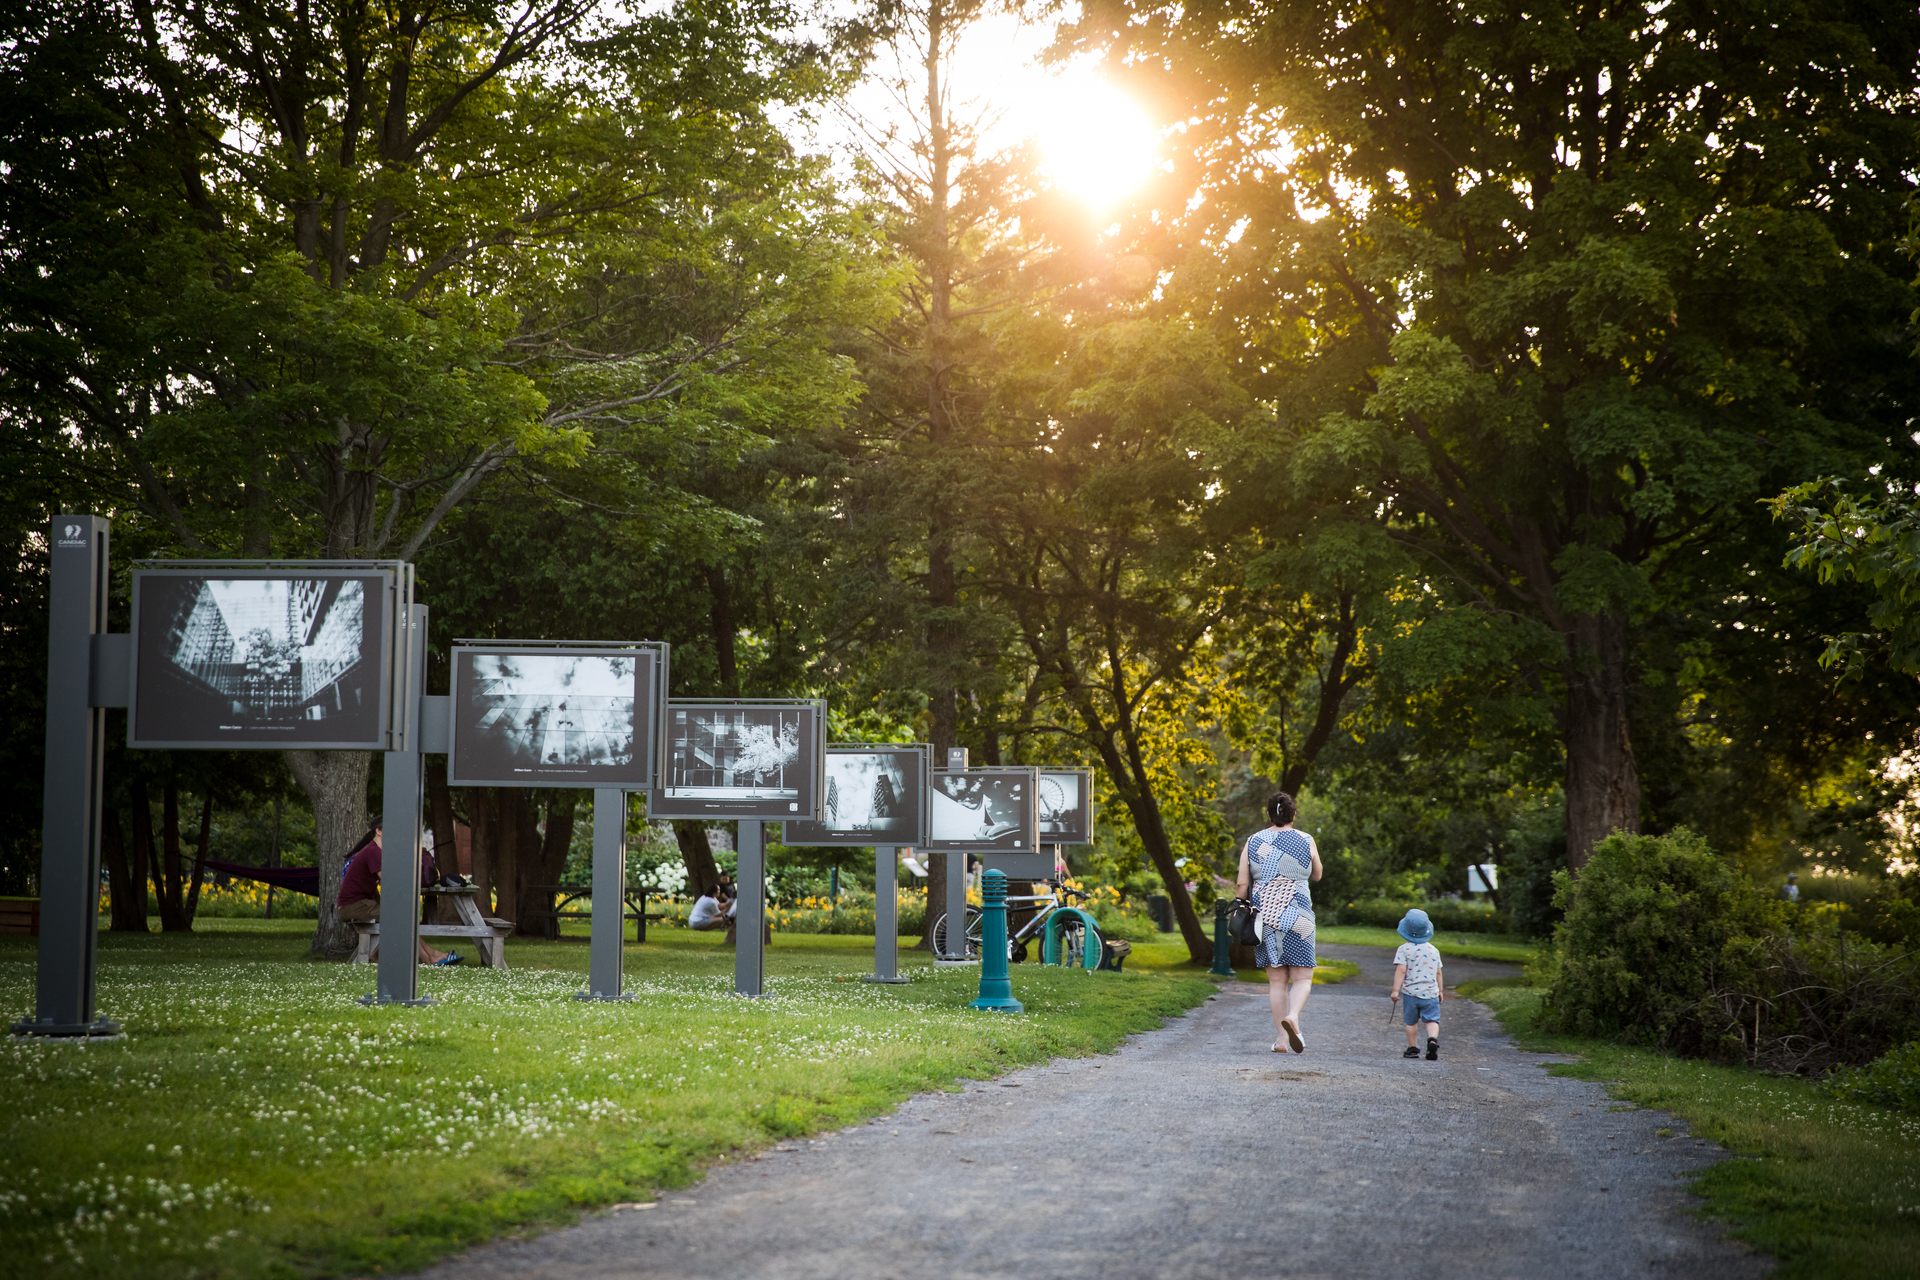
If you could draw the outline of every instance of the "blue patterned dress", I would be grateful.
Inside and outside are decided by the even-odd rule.
[[[1315,964],[1314,919],[1308,882],[1311,875],[1314,845],[1311,837],[1299,831],[1266,829],[1253,835],[1246,844],[1254,899],[1259,905],[1263,935],[1255,950],[1255,964],[1262,969],[1285,965],[1311,967]]]

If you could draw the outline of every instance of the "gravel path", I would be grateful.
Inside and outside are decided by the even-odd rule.
[[[949,1094],[920,1094],[889,1116],[716,1169],[700,1184],[646,1209],[608,1212],[535,1240],[483,1247],[426,1273],[438,1280],[598,1280],[615,1277],[813,1278],[920,1277],[1083,1277],[1119,1280],[1176,1275],[1469,1278],[1685,1276],[1690,1280],[1764,1276],[1771,1266],[1689,1215],[1684,1176],[1727,1155],[1657,1111],[1614,1111],[1599,1085],[1547,1076],[1541,1056],[1516,1051],[1480,1004],[1447,1003],[1440,1063],[1402,1060],[1403,1033],[1389,1022],[1376,948],[1326,946],[1325,952],[1363,960],[1359,979],[1315,991],[1305,1015],[1306,1054],[1274,1056],[1263,988],[1236,982],[1189,1015],[1099,1058],[1059,1060]],[[1458,981],[1511,967],[1449,962],[1448,978]]]

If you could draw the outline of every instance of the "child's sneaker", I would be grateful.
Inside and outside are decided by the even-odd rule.
[[[1439,1057],[1439,1043],[1437,1037],[1428,1039],[1427,1049],[1425,1056],[1426,1060],[1431,1061],[1437,1061]]]
[[[1418,1059],[1420,1056],[1420,1050],[1415,1046],[1409,1045],[1405,1050],[1403,1054],[1403,1058],[1410,1059]]]

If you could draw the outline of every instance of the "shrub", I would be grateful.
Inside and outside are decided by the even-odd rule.
[[[1559,967],[1543,1008],[1543,1020],[1555,1029],[1661,1045],[1696,1056],[1727,1056],[1739,1046],[1722,1029],[1712,993],[1732,981],[1752,981],[1752,941],[1782,927],[1784,906],[1763,894],[1733,867],[1714,856],[1702,839],[1682,829],[1667,837],[1613,836],[1597,845],[1577,879],[1560,872],[1555,901],[1566,914],[1554,933]]]
[[[1418,908],[1427,912],[1438,932],[1507,933],[1506,916],[1490,904],[1452,899],[1421,900],[1413,898],[1376,898],[1340,904],[1329,909],[1316,901],[1316,915],[1326,923],[1392,928],[1398,925],[1409,908]]]
[[[1765,1069],[1816,1072],[1839,1064],[1868,1062],[1909,1035],[1920,1009],[1920,972],[1911,958],[1841,932],[1837,907],[1794,910],[1714,855],[1700,838],[1683,830],[1661,838],[1618,835],[1600,843],[1577,878],[1560,875],[1558,900],[1567,914],[1555,933],[1555,952],[1541,1021],[1556,1029],[1661,1046],[1691,1056],[1742,1060]]]
[[[1889,1051],[1864,1068],[1841,1067],[1822,1085],[1826,1091],[1842,1100],[1871,1103],[1920,1114],[1920,1039]]]

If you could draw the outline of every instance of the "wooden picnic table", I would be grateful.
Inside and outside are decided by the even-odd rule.
[[[547,940],[557,940],[560,919],[591,919],[591,911],[569,911],[565,909],[569,904],[592,896],[592,886],[566,885],[529,886],[533,892],[543,895],[545,900],[544,929]],[[623,890],[626,918],[636,921],[636,943],[646,943],[647,921],[666,919],[666,913],[646,913],[646,898],[662,894],[660,889],[651,886]]]
[[[422,899],[442,898],[452,903],[459,918],[459,924],[420,924],[417,935],[424,938],[469,938],[473,940],[483,967],[505,969],[504,940],[513,932],[514,922],[483,916],[477,903],[478,888],[472,885],[456,886],[434,886],[421,888]],[[355,923],[357,941],[353,963],[370,963],[373,950],[378,945],[379,929],[377,922]]]

